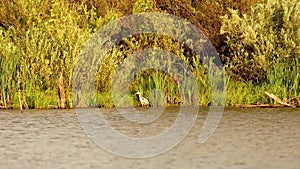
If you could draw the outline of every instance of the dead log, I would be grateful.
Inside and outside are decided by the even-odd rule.
[[[275,95],[272,93],[266,92],[265,90],[265,94],[269,96],[269,97],[273,99],[277,102],[282,105],[285,105],[286,106],[295,108],[296,106],[283,101]]]
[[[284,105],[278,104],[266,104],[252,105],[242,104],[238,104],[240,105],[236,105],[237,107],[246,108],[277,108],[284,107]]]

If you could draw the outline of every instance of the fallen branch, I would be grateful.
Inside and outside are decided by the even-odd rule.
[[[273,99],[280,104],[283,105],[290,107],[296,108],[294,107],[297,107],[293,105],[283,101],[277,97],[277,96],[272,93],[266,92],[265,90],[265,94],[269,96],[269,97]]]
[[[236,105],[237,107],[246,108],[275,108],[284,107],[284,105],[278,104],[266,104],[252,105],[242,104],[238,104],[240,105]]]

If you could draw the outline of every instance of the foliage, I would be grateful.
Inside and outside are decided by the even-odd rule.
[[[71,94],[72,86],[72,78],[75,62],[82,47],[92,34],[107,23],[125,15],[143,12],[166,12],[187,19],[203,31],[212,42],[226,63],[227,73],[227,105],[233,105],[240,103],[255,104],[273,102],[264,96],[263,92],[267,90],[288,100],[300,94],[299,59],[299,16],[299,2],[295,0],[286,1],[274,0],[267,0],[259,4],[263,0],[247,0],[240,2],[232,0],[209,0],[199,1],[185,0],[181,1],[161,0],[95,0],[91,1],[81,0],[71,0],[67,1],[55,0],[11,0],[0,2],[0,106],[18,108],[39,108],[56,107],[58,98],[57,89],[57,81],[59,74],[63,73],[68,108],[73,106],[74,101]],[[178,41],[161,35],[141,34],[124,39],[113,47],[99,66],[96,76],[97,104],[101,106],[110,107],[114,106],[111,94],[111,83],[116,70],[127,57],[137,51],[149,48],[162,49],[174,53],[189,67],[196,78],[200,92],[200,105],[208,105],[212,96],[210,83],[218,79],[209,79],[210,71],[193,51]],[[189,88],[190,84],[182,84],[180,91],[176,80],[166,73],[150,69],[137,74],[131,82],[129,88],[131,93],[139,91],[146,97],[158,97],[152,91],[159,88],[166,96],[168,105],[179,104],[182,100],[182,93],[188,96],[188,103],[192,102],[195,88]],[[130,99],[133,104],[138,104],[134,94]],[[91,106],[96,103],[86,103]]]
[[[155,3],[154,4],[153,0],[136,0],[136,1],[133,6],[132,12],[135,13],[148,12],[152,12],[154,11],[154,7]]]
[[[108,15],[108,12],[113,10],[116,14],[117,13],[122,16],[132,14],[132,10],[133,6],[136,1],[137,0],[90,0],[69,0],[69,3],[79,5],[86,6],[88,10],[94,9],[94,10],[97,14],[98,17],[104,17]]]
[[[195,25],[211,40],[213,44],[217,49],[218,52],[221,52],[221,48],[223,45],[224,38],[221,34],[220,36],[221,21],[222,23],[221,16],[229,13],[229,9],[235,9],[239,11],[243,14],[248,13],[251,7],[262,0],[245,0],[241,1],[229,0],[203,0],[199,1],[187,0],[156,0],[156,7],[159,11],[168,13],[184,18],[188,20]]]
[[[238,10],[231,10],[229,15],[225,15],[223,18],[223,25],[221,29],[221,33],[227,36],[226,44],[223,49],[223,53],[226,57],[227,64],[232,76],[236,79],[240,79],[249,80],[255,82],[260,82],[266,79],[267,72],[274,61],[291,62],[295,59],[300,57],[300,29],[298,25],[300,18],[300,14],[299,10],[300,6],[300,2],[296,0],[285,1],[277,0],[268,0],[263,3],[259,4],[252,8],[250,13],[247,15],[240,16]]]

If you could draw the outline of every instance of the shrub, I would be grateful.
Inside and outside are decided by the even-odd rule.
[[[252,8],[249,15],[245,14],[241,16],[237,10],[230,10],[230,14],[226,15],[222,19],[222,27],[220,32],[225,35],[227,40],[222,52],[225,57],[232,76],[236,79],[242,79],[256,82],[260,82],[266,79],[266,74],[269,67],[275,60],[279,59],[284,62],[289,62],[299,57],[300,51],[300,30],[299,26],[300,14],[299,10],[300,6],[300,2],[296,0],[285,1],[277,0],[267,0],[263,3],[259,4]]]
[[[255,5],[256,3],[262,0],[245,0],[241,1],[225,0],[207,0],[201,1],[183,0],[156,0],[156,7],[160,11],[165,12],[184,18],[188,20],[195,25],[211,40],[213,44],[216,48],[219,53],[221,48],[223,44],[224,37],[220,35],[221,21],[222,23],[221,16],[229,13],[229,7],[240,11],[241,15],[249,12],[251,6]]]
[[[69,0],[69,3],[73,4],[77,4],[81,5],[86,6],[88,10],[90,10],[94,8],[96,12],[98,17],[105,17],[109,11],[113,11],[121,15],[122,16],[130,14],[132,14],[132,12],[133,6],[136,1],[137,0],[91,0],[93,1],[87,0]]]

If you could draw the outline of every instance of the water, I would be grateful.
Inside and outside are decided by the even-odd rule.
[[[182,142],[169,151],[161,155],[150,158],[140,159],[125,158],[109,153],[98,146],[86,135],[79,122],[76,114],[74,110],[31,110],[25,111],[23,115],[19,111],[7,110],[0,110],[0,169],[32,169],[36,168],[51,169],[69,168],[80,169],[106,169],[149,168],[180,169],[184,168],[197,169],[203,168],[208,169],[216,169],[220,168],[229,169],[250,169],[254,168],[269,169],[295,169],[300,168],[300,109],[240,109],[228,108],[224,113],[222,118],[215,132],[209,140],[202,145],[198,141],[202,126],[207,115],[207,110],[204,109],[199,112],[198,118],[192,129]],[[163,131],[166,127],[170,127],[177,117],[177,113],[164,113],[150,125],[141,129],[138,125],[130,123],[125,119],[116,115],[115,109],[103,109],[107,118],[115,129],[127,135],[135,137],[153,136]],[[171,107],[168,111],[175,111]],[[110,142],[115,141],[111,138]]]

